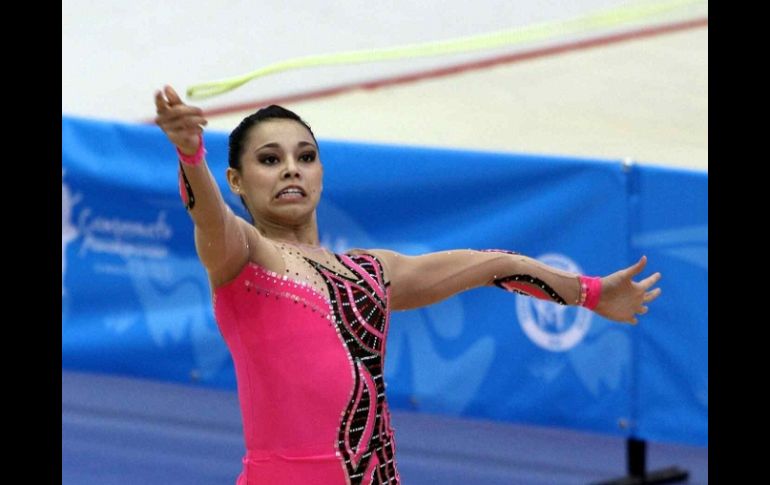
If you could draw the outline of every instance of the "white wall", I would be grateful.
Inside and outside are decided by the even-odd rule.
[[[301,114],[317,127],[321,137],[582,155],[614,158],[622,157],[707,168],[707,29],[702,30],[699,37],[681,37],[674,51],[664,42],[658,47],[618,52],[598,59],[595,51],[439,80],[303,103]],[[601,8],[625,3],[619,0],[542,1],[480,0],[472,2],[431,0],[390,2],[355,1],[315,2],[304,0],[217,0],[158,1],[154,0],[64,0],[62,4],[62,113],[135,122],[154,117],[153,92],[167,82],[181,90],[195,83],[242,74],[273,62],[300,56],[417,43],[496,31],[551,20],[572,18]],[[293,71],[256,80],[232,92],[196,103],[205,108],[215,108],[316,90],[320,88],[413,72],[512,51],[508,49],[449,57]],[[230,131],[241,115],[211,119],[212,128]],[[660,129],[660,120],[675,119],[678,133]],[[473,124],[463,123],[462,114],[472,113]],[[657,93],[674,89],[661,99]],[[632,139],[639,145],[624,149]],[[658,103],[650,113],[650,99]]]

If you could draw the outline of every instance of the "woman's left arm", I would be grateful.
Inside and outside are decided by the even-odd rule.
[[[393,251],[379,249],[367,251],[380,259],[391,282],[391,307],[400,310],[416,308],[438,302],[462,291],[483,286],[497,286],[506,290],[566,305],[580,305],[587,306],[603,317],[620,322],[637,324],[636,314],[645,314],[648,309],[645,304],[660,296],[660,288],[649,290],[662,276],[658,272],[636,283],[632,278],[642,272],[646,264],[646,257],[642,257],[636,264],[601,278],[585,278],[580,275],[556,269],[527,256],[502,250],[481,251],[469,250],[450,250],[418,256],[406,256]]]

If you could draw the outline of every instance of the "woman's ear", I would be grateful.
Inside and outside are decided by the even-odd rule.
[[[239,171],[229,166],[226,171],[226,176],[230,190],[237,195],[241,195],[241,185],[242,179]]]

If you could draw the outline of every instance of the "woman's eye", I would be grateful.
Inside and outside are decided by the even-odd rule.
[[[259,159],[260,163],[262,163],[268,165],[272,165],[278,163],[279,161],[277,157],[270,155],[264,155],[266,156],[261,156]]]
[[[299,159],[305,162],[311,162],[315,161],[316,157],[316,153],[314,152],[310,152],[308,153],[302,154]]]

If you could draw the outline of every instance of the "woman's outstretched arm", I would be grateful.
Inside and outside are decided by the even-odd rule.
[[[224,200],[217,184],[206,163],[203,136],[203,128],[207,122],[200,108],[186,105],[169,85],[155,94],[156,122],[177,149],[180,195],[195,225],[195,241],[198,255],[215,285],[221,284],[235,277],[249,258],[249,243],[260,237],[257,231],[252,231],[247,222],[235,215]]]
[[[493,250],[489,251],[455,250],[432,253],[420,256],[407,256],[388,250],[367,251],[381,259],[391,283],[391,304],[394,309],[410,309],[435,303],[463,291],[483,286],[494,286],[561,304],[587,306],[603,317],[620,322],[637,324],[636,315],[648,312],[646,304],[660,295],[660,288],[649,290],[661,277],[659,272],[637,282],[632,278],[641,273],[646,264],[646,257],[642,257],[636,264],[599,279],[587,280],[580,275],[556,269],[527,256],[505,251]]]

